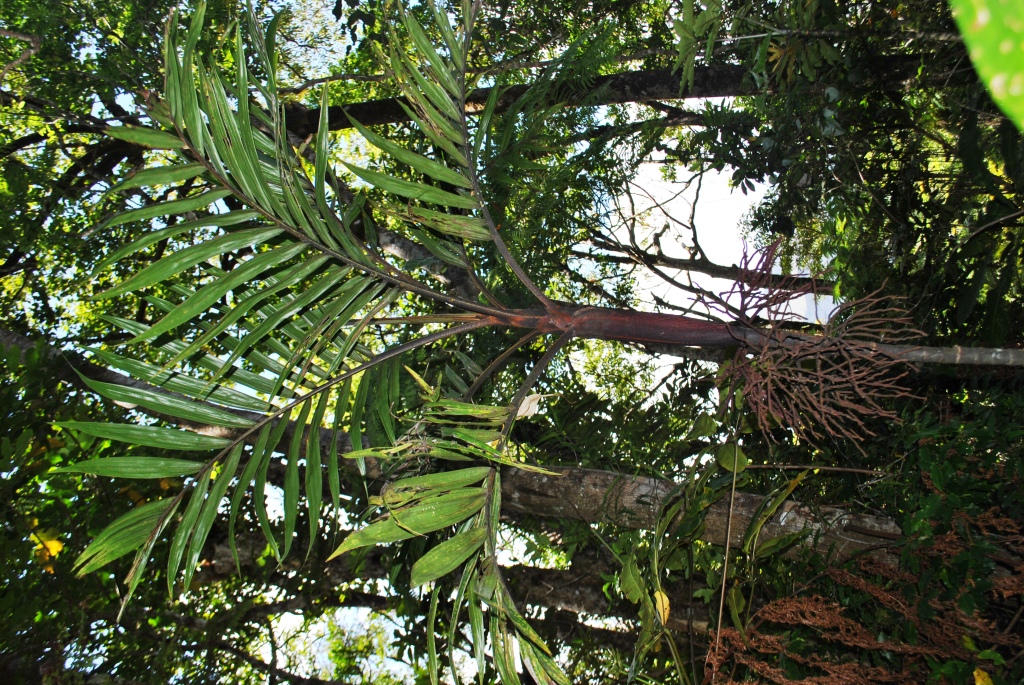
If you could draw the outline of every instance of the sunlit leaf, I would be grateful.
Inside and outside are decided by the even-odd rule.
[[[346,162],[345,166],[357,176],[378,189],[404,197],[444,206],[473,210],[479,207],[478,201],[474,198],[448,192],[432,186],[396,178],[385,174],[364,169]]]
[[[224,438],[202,435],[170,428],[91,422],[67,421],[54,423],[55,426],[76,430],[89,435],[149,447],[156,447],[164,449],[193,451],[219,449],[228,445],[230,441]]]
[[[369,525],[349,535],[328,559],[332,559],[348,551],[369,545],[394,542],[425,534],[461,522],[481,509],[487,495],[482,489],[461,489],[454,492],[429,499],[406,510],[392,512],[388,518]]]
[[[478,527],[457,535],[431,549],[413,565],[411,573],[410,586],[416,587],[446,575],[457,568],[482,546],[487,535],[486,528]]]
[[[152,264],[122,283],[96,296],[96,299],[110,298],[147,287],[167,280],[183,271],[209,259],[248,246],[261,243],[279,234],[281,229],[271,228],[259,228],[234,232],[173,253]]]
[[[141,170],[124,179],[109,189],[113,192],[142,187],[149,187],[161,185],[169,185],[186,181],[203,173],[207,170],[202,164],[196,163],[172,165]]]
[[[80,473],[117,478],[145,479],[173,477],[195,473],[205,465],[201,462],[161,457],[133,456],[129,457],[110,457],[85,460],[69,466],[53,469],[50,473]]]
[[[145,544],[161,516],[165,515],[174,503],[173,497],[150,502],[137,507],[116,520],[100,533],[79,557],[75,563],[77,576],[81,577],[100,568],[111,561],[134,551]]]
[[[223,189],[214,189],[196,195],[174,200],[159,202],[117,214],[103,224],[103,228],[109,228],[133,221],[139,221],[189,212],[204,208],[231,194],[231,190]]]
[[[117,139],[150,148],[159,149],[181,149],[185,147],[185,143],[177,136],[157,129],[128,125],[110,126],[106,128],[107,135]]]
[[[101,395],[124,406],[141,407],[166,415],[199,423],[219,426],[245,428],[253,424],[252,420],[205,402],[196,402],[167,393],[141,388],[101,382],[89,379],[83,376],[83,381],[92,389]]]

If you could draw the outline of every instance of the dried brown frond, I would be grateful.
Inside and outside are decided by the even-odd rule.
[[[897,302],[876,292],[865,298],[839,306],[817,336],[792,329],[797,318],[789,305],[797,298],[814,293],[813,287],[787,288],[769,276],[778,245],[772,245],[761,254],[755,264],[745,256],[744,266],[762,275],[737,283],[729,296],[738,298],[745,318],[737,325],[737,336],[746,343],[725,371],[735,389],[740,389],[759,427],[767,434],[771,428],[784,424],[810,443],[816,443],[826,437],[843,437],[856,443],[866,435],[873,435],[867,420],[898,420],[897,412],[885,406],[893,401],[914,397],[903,385],[909,366],[877,350],[876,343],[905,343],[921,336],[913,329],[907,311]]]

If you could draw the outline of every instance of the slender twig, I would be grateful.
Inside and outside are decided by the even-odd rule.
[[[886,475],[885,471],[865,469],[817,465],[798,465],[752,464],[748,464],[746,469],[787,470],[811,470],[852,473],[877,476]]]
[[[502,431],[501,446],[506,443],[511,429],[514,424],[521,404],[529,391],[555,356],[574,336],[571,330],[562,334],[544,354],[531,371],[514,397],[510,405],[510,414]]]
[[[1005,222],[1018,217],[1024,214],[1024,210],[1020,210],[1018,211],[991,221],[971,232],[964,242],[968,242],[987,229],[997,226]]]
[[[23,50],[21,54],[15,59],[4,66],[0,73],[0,84],[4,81],[8,72],[23,63],[40,50],[42,41],[39,36],[19,33],[5,29],[0,28],[0,36],[12,38],[29,43],[29,47]]]
[[[524,336],[512,346],[507,349],[491,362],[479,375],[464,395],[464,401],[470,401],[486,380],[506,362],[509,357],[510,357],[523,346],[540,335],[539,333],[532,331]]]

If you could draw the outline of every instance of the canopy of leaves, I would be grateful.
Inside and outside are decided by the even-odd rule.
[[[778,244],[781,268],[823,267],[836,298],[899,296],[932,345],[1019,345],[1021,133],[989,99],[943,2],[544,3],[183,3],[124,0],[104,3],[6,3],[0,11],[0,156],[2,357],[0,453],[4,508],[0,670],[10,681],[241,682],[1019,682],[1021,675],[1023,421],[1019,372],[923,367],[900,379],[904,387],[825,436],[754,410],[738,369],[770,376],[772,361],[740,351],[658,346],[675,324],[636,313],[687,309],[689,330],[729,332],[775,315],[695,287],[687,272],[727,277],[757,293],[787,288],[777,276],[706,260],[694,216],[637,212],[636,176],[646,163],[693,185],[723,171],[740,193],[770,187],[748,219],[753,241]],[[587,318],[613,313],[628,324],[586,338]],[[679,287],[676,296],[650,298],[650,278]]]

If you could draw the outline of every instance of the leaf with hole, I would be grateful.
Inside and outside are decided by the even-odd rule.
[[[733,473],[740,473],[744,471],[749,463],[749,461],[738,444],[734,442],[730,442],[720,446],[716,452],[716,462],[723,468]]]

